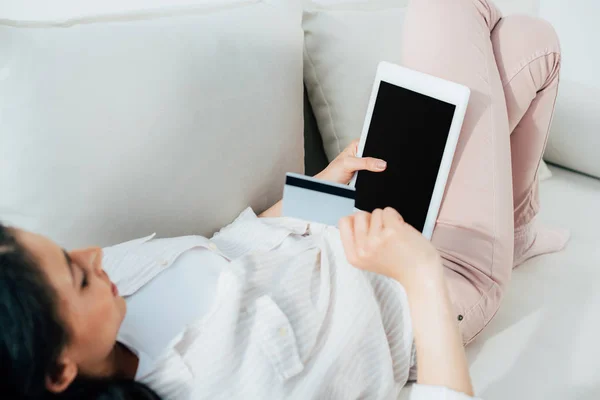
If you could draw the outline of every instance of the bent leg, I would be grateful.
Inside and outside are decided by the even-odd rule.
[[[403,64],[410,68],[466,85],[471,89],[471,96],[442,206],[432,240],[443,257],[448,284],[465,344],[472,340],[490,320],[498,309],[504,288],[511,276],[513,256],[513,202],[509,127],[504,94],[491,40],[490,33],[500,19],[500,14],[493,4],[485,0],[412,0],[407,12],[403,46]]]
[[[492,40],[498,67],[505,93],[509,124],[512,160],[514,218],[515,230],[515,245],[514,266],[517,266],[529,258],[541,254],[561,250],[566,243],[568,235],[565,231],[548,229],[538,226],[534,219],[539,210],[539,181],[538,172],[547,141],[558,91],[561,57],[559,40],[552,26],[547,22],[538,18],[517,15],[503,18],[492,31]]]

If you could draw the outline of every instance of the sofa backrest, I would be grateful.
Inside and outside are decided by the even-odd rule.
[[[64,0],[48,3],[31,0],[3,0],[0,6],[0,119],[0,220],[49,235],[65,247],[93,244],[106,245],[157,232],[159,236],[194,234],[208,235],[229,222],[249,204],[259,213],[280,198],[286,171],[303,172],[303,114],[301,0],[169,0],[86,2]]]
[[[596,22],[600,13],[600,2],[593,0],[581,0],[572,2],[561,0],[540,0],[539,15],[550,21],[554,26],[561,41],[562,55],[562,63],[559,94],[556,105],[556,114],[545,155],[546,161],[600,178],[600,159],[597,154],[600,147],[600,76],[598,72],[600,68],[600,54],[595,50],[600,40],[600,25]]]

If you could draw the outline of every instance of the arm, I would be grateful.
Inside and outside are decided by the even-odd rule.
[[[261,218],[267,218],[280,217],[282,214],[282,199],[265,211],[258,216]]]
[[[418,362],[418,384],[440,386],[472,396],[473,392],[466,357],[456,322],[453,316],[452,308],[444,278],[443,269],[439,253],[420,233],[404,222],[401,216],[391,208],[373,210],[372,214],[361,212],[341,219],[339,224],[342,241],[348,261],[358,268],[385,275],[398,281],[406,289],[414,331]],[[420,392],[427,392],[429,388],[421,387]]]
[[[359,141],[355,140],[341,153],[321,172],[315,176],[315,178],[337,183],[348,184],[352,178],[355,172],[362,170],[366,170],[374,172],[380,172],[386,170],[386,163],[382,160],[371,158],[362,158],[356,157],[357,148]],[[259,217],[271,218],[272,217],[281,217],[282,201],[280,200],[274,205],[259,215]]]
[[[418,375],[417,383],[426,385],[443,386],[470,396],[474,395],[469,373],[467,361],[457,323],[452,308],[447,288],[443,276],[441,265],[428,268],[417,282],[406,287],[415,338],[418,361],[417,371]]]

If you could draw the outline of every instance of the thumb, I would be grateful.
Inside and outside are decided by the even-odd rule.
[[[364,158],[356,157],[346,157],[344,161],[344,165],[347,170],[353,172],[355,171],[366,170],[374,172],[380,172],[386,169],[387,165],[385,161],[379,159],[368,157]]]

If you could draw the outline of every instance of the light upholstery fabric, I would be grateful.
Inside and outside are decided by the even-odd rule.
[[[383,60],[395,63],[400,63],[400,47],[403,19],[406,1],[376,0],[348,5],[344,4],[325,8],[314,6],[306,8],[303,23],[305,34],[304,67],[305,82],[311,103],[323,141],[325,151],[330,162],[354,139],[360,137],[374,77],[378,63]]]
[[[600,163],[597,150],[600,146],[600,78],[598,71],[600,64],[600,54],[594,50],[600,41],[600,27],[596,19],[600,13],[600,2],[593,0],[566,1],[562,0],[540,0],[539,15],[552,23],[560,38],[564,62],[561,74],[561,86],[557,103],[556,114],[545,157],[547,161],[589,174],[600,178]]]
[[[119,0],[90,1],[68,0],[56,0],[49,2],[42,0],[5,0],[0,5],[0,18],[21,22],[60,22],[67,23],[75,19],[96,19],[101,16],[122,16],[126,19],[130,19],[130,15],[157,11],[163,15],[181,12],[188,12],[194,10],[201,10],[210,12],[216,9],[226,7],[235,7],[257,3],[256,0],[132,0],[123,1]]]
[[[164,235],[211,234],[249,205],[261,212],[280,198],[286,171],[303,172],[303,112],[301,0],[228,1],[200,0],[188,6],[170,6],[171,1],[151,1],[152,11],[146,12],[141,1],[124,12],[122,3],[66,7],[61,1],[47,17],[38,13],[33,0],[3,0],[0,29],[0,219],[47,235],[68,247],[91,244],[107,245],[158,230]]]

